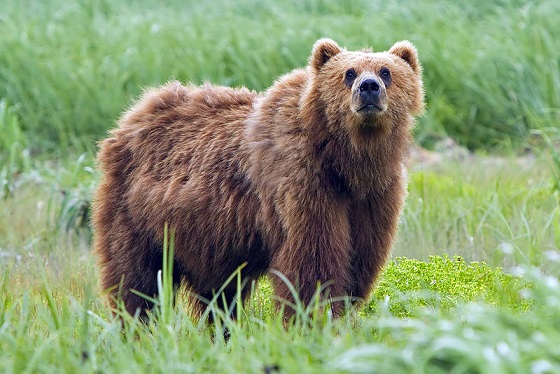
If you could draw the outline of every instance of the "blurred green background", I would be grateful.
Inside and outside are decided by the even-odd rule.
[[[119,115],[145,87],[162,84],[171,79],[200,83],[204,81],[259,90],[269,87],[278,76],[305,65],[313,42],[320,37],[330,37],[351,50],[370,46],[375,50],[386,50],[397,40],[408,39],[417,46],[423,66],[427,98],[427,110],[415,129],[417,141],[429,148],[437,141],[448,136],[472,150],[517,151],[531,142],[531,130],[560,126],[560,2],[553,0],[434,1],[298,0],[271,1],[243,0],[192,1],[23,0],[3,1],[0,10],[0,97],[16,117],[32,153],[65,154],[69,151],[93,151],[97,140],[103,137]],[[3,121],[0,136],[7,136],[7,124]],[[0,144],[13,143],[11,138]]]

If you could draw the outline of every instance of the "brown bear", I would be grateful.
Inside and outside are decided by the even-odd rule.
[[[165,222],[175,232],[174,285],[184,284],[190,293],[201,297],[193,299],[195,313],[204,311],[204,299],[209,300],[239,266],[246,263],[241,274],[246,281],[254,280],[272,270],[282,274],[293,284],[303,305],[309,305],[321,284],[320,300],[335,300],[331,305],[333,316],[341,315],[344,308],[341,298],[357,301],[366,299],[389,255],[406,193],[406,172],[403,166],[411,138],[412,117],[421,113],[424,105],[421,68],[415,47],[408,41],[396,42],[388,52],[347,51],[328,39],[320,39],[314,44],[307,68],[295,70],[280,78],[264,93],[209,85],[185,86],[175,82],[148,91],[120,120],[108,139],[101,141],[98,160],[102,176],[93,203],[94,248],[97,255],[102,289],[108,290],[111,306],[121,296],[128,313],[144,315],[153,305],[131,289],[152,297],[157,294],[157,273],[162,264],[162,247]],[[279,275],[271,278],[278,299],[294,302],[294,296]],[[232,301],[237,293],[233,284],[226,287],[220,300]],[[284,315],[289,318],[294,311],[286,306]]]

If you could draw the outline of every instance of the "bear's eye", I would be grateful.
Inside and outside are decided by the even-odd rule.
[[[383,67],[382,69],[381,67],[380,74],[381,78],[384,82],[386,86],[390,86],[389,85],[391,82],[391,74],[389,69],[385,67]]]
[[[349,86],[351,86],[353,82],[356,78],[357,76],[356,71],[352,68],[350,69],[348,69],[345,74],[345,83]]]

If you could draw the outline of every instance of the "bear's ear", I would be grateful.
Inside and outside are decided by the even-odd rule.
[[[312,52],[309,63],[316,71],[320,70],[323,65],[332,57],[341,52],[341,48],[339,47],[337,43],[330,39],[324,38],[316,41],[313,47]]]
[[[411,42],[407,41],[399,41],[393,45],[389,51],[389,53],[393,54],[399,57],[408,63],[411,67],[413,71],[417,73],[420,69],[420,65],[418,60],[417,51],[415,47]]]

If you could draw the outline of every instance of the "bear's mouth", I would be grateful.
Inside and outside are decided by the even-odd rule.
[[[383,107],[377,104],[369,103],[358,108],[357,112],[364,114],[375,114],[383,112],[386,108]]]

